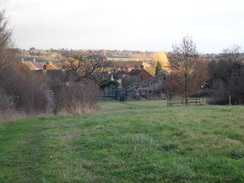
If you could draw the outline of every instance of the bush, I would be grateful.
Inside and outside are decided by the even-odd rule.
[[[122,87],[126,87],[130,85],[131,84],[135,83],[136,82],[140,82],[140,80],[138,78],[127,75],[125,75],[122,79]]]
[[[18,62],[16,62],[15,56],[15,52],[13,48],[12,33],[12,29],[8,29],[8,24],[9,20],[5,15],[5,10],[0,10],[0,87],[1,91],[0,92],[1,96],[0,103],[0,110],[5,111],[9,110],[13,111],[17,110],[29,114],[46,112],[46,106],[48,102],[45,92],[46,92],[46,88],[43,81],[38,77],[33,75],[27,70]]]
[[[54,109],[54,113],[70,114],[79,114],[83,113],[92,112],[95,108],[95,104],[98,100],[99,86],[91,82],[76,82],[69,86],[64,85],[54,92],[54,103],[55,107]]]
[[[199,90],[199,91],[191,95],[190,97],[196,98],[200,97],[204,98],[202,97],[210,97],[210,91],[206,89],[202,89],[204,90]]]
[[[244,104],[244,66],[242,62],[229,60],[227,59],[222,59],[224,60],[215,61],[211,61],[209,64],[209,68],[208,68],[210,75],[209,85],[212,90],[212,91],[210,95],[211,99],[209,102],[212,104],[218,104],[220,105],[229,104],[229,96],[231,96],[231,103],[234,104]]]
[[[102,89],[107,88],[118,88],[119,86],[119,85],[118,81],[109,79],[105,79],[107,80],[103,80],[100,84],[100,88]]]
[[[16,66],[12,63],[6,65],[5,69],[4,71],[4,67],[0,67],[1,76],[0,85],[5,91],[6,95],[12,99],[12,101],[15,105],[15,109],[24,113],[29,114],[45,113],[46,111],[46,107],[48,103],[46,92],[47,88],[45,87],[44,82],[40,77],[35,75],[28,71],[21,71],[18,66]]]
[[[4,112],[6,111],[13,110],[15,106],[14,101],[13,103],[13,98],[9,96],[5,93],[3,89],[0,89],[0,111]]]

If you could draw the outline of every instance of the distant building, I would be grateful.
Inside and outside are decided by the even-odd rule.
[[[31,70],[62,70],[62,64],[58,62],[46,62],[45,64],[39,63],[41,62],[36,62],[34,58],[33,61],[26,61],[22,60],[21,63],[22,63],[28,68]]]
[[[109,75],[111,79],[111,80],[115,80],[120,81],[123,77],[128,76],[135,79],[135,81],[144,81],[149,79],[153,77],[152,75],[145,70],[143,69],[134,69],[130,71],[122,70],[111,72],[110,71]]]
[[[62,70],[62,64],[60,63],[47,62],[47,63],[43,65],[43,70]]]
[[[42,70],[43,69],[43,65],[41,63],[34,61],[36,60],[30,61],[26,61],[22,60],[21,63],[25,65],[25,66],[31,70]]]
[[[136,78],[140,81],[144,81],[150,79],[152,77],[153,77],[150,73],[143,69],[133,69],[133,70],[129,72],[129,74],[131,77],[135,77]]]
[[[32,72],[36,72],[34,73],[44,76],[45,80],[45,84],[50,88],[48,89],[53,89],[57,86],[61,84],[69,86],[70,84],[74,82],[76,78],[71,70],[67,70],[63,69],[61,70],[35,70]]]
[[[144,69],[144,65],[143,61],[111,61],[110,67],[109,70],[114,71],[121,71],[119,70],[126,71],[132,71],[134,69]]]

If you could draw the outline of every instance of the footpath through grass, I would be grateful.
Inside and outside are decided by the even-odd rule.
[[[167,107],[164,101],[129,101],[124,103],[114,102],[104,102],[99,104],[100,112],[96,114],[89,114],[78,116],[59,116],[41,117],[0,123],[0,183],[76,183],[85,182],[90,183],[131,182],[244,182],[244,106],[201,106],[179,107]]]

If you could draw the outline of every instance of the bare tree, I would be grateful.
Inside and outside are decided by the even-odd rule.
[[[9,61],[12,60],[13,60],[13,55],[11,51],[11,48],[13,48],[14,42],[13,44],[12,37],[12,30],[13,29],[9,28],[9,20],[6,16],[5,14],[5,10],[0,10],[0,64],[0,69],[4,67],[7,64],[9,64]]]
[[[227,61],[236,62],[240,62],[244,59],[243,56],[243,51],[242,51],[240,46],[238,45],[233,45],[232,47],[224,49],[223,51],[224,57]]]
[[[1,51],[8,48],[12,48],[13,44],[13,42],[11,38],[12,38],[12,29],[8,28],[9,24],[9,20],[5,15],[5,10],[0,10],[0,47]]]
[[[12,31],[9,27],[9,19],[5,15],[5,10],[0,10],[0,90],[3,95],[4,93],[5,99],[0,101],[0,106],[9,103],[9,106],[13,106],[16,110],[27,113],[34,113],[45,112],[47,103],[46,92],[46,88],[40,77],[35,76],[31,74],[32,73],[22,69],[21,70],[20,63],[15,60],[15,55],[13,51]]]
[[[181,43],[177,44],[173,44],[173,50],[171,54],[169,55],[170,61],[170,70],[171,70],[168,83],[167,86],[168,89],[172,89],[179,93],[183,93],[183,96],[186,98],[192,93],[199,89],[201,85],[207,78],[206,79],[207,74],[207,70],[205,70],[205,72],[199,68],[203,67],[203,65],[201,61],[201,58],[197,51],[196,46],[196,44],[195,44],[190,36],[185,36],[184,38],[183,36]]]
[[[111,64],[110,63],[104,55],[101,55],[97,53],[88,53],[85,55],[77,54],[75,53],[70,56],[66,57],[62,60],[63,66],[67,69],[72,70],[76,77],[76,81],[89,80],[91,80],[97,83],[101,82],[105,73],[103,69],[107,67]]]
[[[216,104],[227,104],[231,101],[229,101],[229,97],[231,96],[232,104],[243,104],[244,102],[244,80],[243,67],[244,69],[243,62],[244,58],[243,57],[243,52],[241,51],[241,47],[237,45],[234,45],[230,48],[224,49],[223,52],[223,58],[219,60],[218,61],[214,60],[209,63],[208,70],[210,75],[209,84],[210,88],[214,89],[213,90],[211,94],[212,100],[209,102]]]
[[[8,82],[9,78],[8,75],[10,74],[14,67],[14,65],[12,61],[13,59],[13,54],[10,54],[10,48],[12,48],[13,44],[11,37],[12,35],[12,29],[9,28],[9,21],[7,17],[5,15],[5,10],[0,10],[0,88],[4,89],[3,85]]]

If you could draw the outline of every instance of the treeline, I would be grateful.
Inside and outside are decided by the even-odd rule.
[[[209,103],[218,104],[229,104],[227,103],[236,104],[244,104],[244,59],[242,51],[240,46],[234,45],[232,48],[224,50],[223,57],[217,61],[215,60],[210,61],[208,65],[209,77],[208,84],[210,89],[209,94],[212,99]]]
[[[122,50],[104,50],[106,49],[98,50],[80,50],[82,49],[76,50],[70,49],[70,50],[62,48],[63,49],[46,49],[48,50],[41,49],[37,49],[33,47],[27,50],[26,49],[12,48],[15,53],[18,60],[31,61],[34,59],[38,62],[56,61],[60,61],[62,57],[68,55],[73,52],[79,53],[82,54],[94,53],[95,52],[104,56],[111,60],[115,60],[119,59],[121,60],[125,59],[130,60],[150,60],[152,52],[142,51]]]
[[[168,79],[166,85],[166,92],[169,97],[174,97],[178,96],[186,98],[191,97],[208,97],[208,102],[211,104],[244,104],[244,55],[242,50],[240,46],[236,45],[230,48],[224,50],[217,59],[212,59],[208,60],[202,55],[197,52],[196,44],[193,41],[191,37],[187,36],[182,39],[180,43],[173,45],[173,50],[168,54],[170,65],[169,70],[170,70]]]
[[[121,60],[119,61],[128,60],[133,60],[148,61],[153,59],[154,55],[155,52],[144,51],[124,50],[108,50],[104,49],[98,50],[89,50],[81,49],[77,50],[60,48],[62,49],[52,49],[54,48],[43,50],[45,49],[39,49],[32,47],[29,49],[27,49],[13,48],[14,53],[16,54],[17,60],[32,61],[35,59],[38,62],[59,61],[65,55],[75,52],[82,54],[85,54],[95,52],[105,56],[110,60],[115,60],[113,61]],[[209,53],[205,54],[200,54],[204,59],[209,61],[212,60],[220,60],[225,58],[225,54],[223,53],[215,53],[207,54]],[[158,50],[156,53],[159,52]]]

